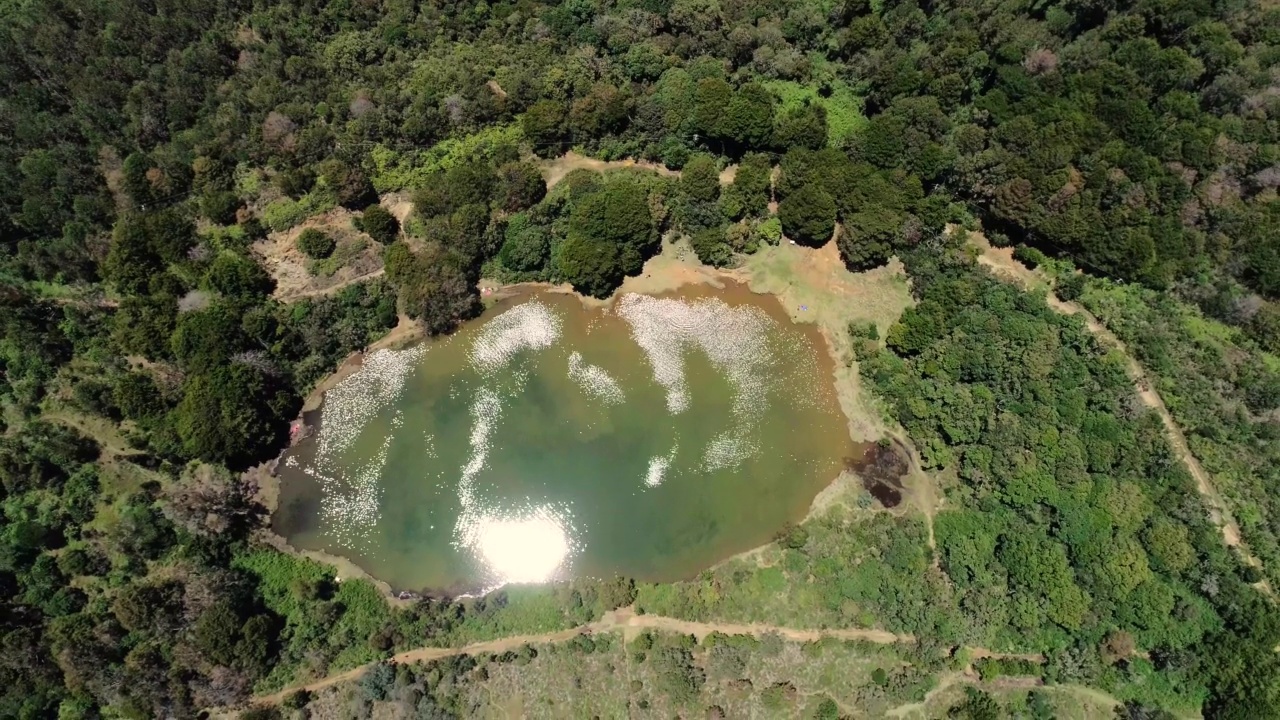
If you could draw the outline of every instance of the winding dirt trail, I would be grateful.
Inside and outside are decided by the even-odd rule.
[[[846,640],[861,640],[882,644],[915,642],[913,636],[895,634],[884,630],[858,629],[806,630],[761,624],[702,623],[661,616],[636,614],[630,607],[606,613],[599,621],[551,633],[511,636],[454,648],[422,647],[396,654],[388,660],[396,665],[435,660],[457,655],[474,655],[504,652],[517,649],[526,644],[540,644],[566,642],[584,633],[621,632],[627,640],[647,629],[694,635],[699,641],[716,632],[728,635],[749,635],[758,637],[768,634],[776,634],[787,640],[798,642],[812,642],[827,638]],[[316,691],[360,678],[373,664],[367,664],[308,683],[290,687],[271,695],[255,698],[253,702],[258,705],[277,705],[288,695],[299,690]]]
[[[1224,542],[1229,547],[1234,548],[1249,565],[1260,566],[1260,562],[1242,543],[1239,525],[1232,515],[1226,502],[1201,464],[1191,451],[1185,435],[1168,410],[1161,396],[1153,387],[1145,370],[1129,351],[1126,345],[1085,308],[1077,303],[1062,300],[1053,293],[1042,276],[1012,257],[1013,248],[996,248],[981,234],[969,233],[970,240],[979,251],[978,262],[992,270],[995,275],[1014,282],[1028,289],[1045,289],[1047,302],[1051,309],[1065,315],[1079,315],[1084,321],[1085,327],[1106,346],[1113,348],[1123,356],[1130,376],[1139,392],[1140,401],[1158,414],[1165,428],[1166,434],[1176,456],[1196,481],[1197,489],[1204,499],[1212,520],[1221,530]],[[1270,595],[1270,588],[1264,585],[1263,590]]]

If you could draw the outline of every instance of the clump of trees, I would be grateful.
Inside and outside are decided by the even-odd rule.
[[[961,595],[961,605],[1002,632],[1013,632],[1031,646],[1065,653],[1051,657],[1049,668],[1059,682],[1073,677],[1104,684],[1109,676],[1100,668],[1081,670],[1067,648],[1091,654],[1111,629],[1122,630],[1159,658],[1156,668],[1190,686],[1210,689],[1217,712],[1256,711],[1271,702],[1262,688],[1274,678],[1275,658],[1259,659],[1258,674],[1247,681],[1228,667],[1185,662],[1186,657],[1218,653],[1224,642],[1246,649],[1278,640],[1274,613],[1250,583],[1253,575],[1225,547],[1197,498],[1192,478],[1173,457],[1158,417],[1142,408],[1122,364],[1093,343],[1074,319],[1053,312],[1040,300],[981,274],[956,248],[941,255],[919,251],[905,255],[920,299],[888,333],[886,350],[862,364],[863,375],[886,397],[892,413],[910,432],[926,467],[954,468],[969,498],[962,507],[939,514],[934,523],[941,563]],[[1053,411],[1033,416],[1008,411],[1035,392],[1034,406]],[[1257,624],[1239,635],[1241,621]]]
[[[607,297],[620,284],[624,276],[638,274],[645,260],[657,251],[659,239],[648,201],[648,194],[643,184],[617,177],[597,190],[577,199],[570,210],[568,229],[565,239],[557,248],[555,260],[558,275],[580,292],[597,297]]]

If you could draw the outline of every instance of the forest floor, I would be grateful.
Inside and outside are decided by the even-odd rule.
[[[1175,454],[1194,479],[1208,509],[1212,521],[1220,528],[1225,545],[1235,549],[1248,564],[1260,567],[1260,562],[1242,543],[1239,526],[1225,500],[1214,484],[1211,477],[1191,451],[1184,433],[1172,416],[1144,370],[1125,345],[1091,313],[1078,303],[1060,300],[1052,291],[1049,283],[1043,275],[1013,258],[1013,247],[1000,248],[993,246],[982,234],[970,232],[968,238],[979,251],[978,262],[992,270],[995,275],[1014,282],[1028,290],[1044,290],[1049,308],[1065,315],[1077,315],[1083,319],[1086,329],[1104,344],[1122,355],[1142,402],[1159,415]],[[1263,586],[1264,591],[1270,593],[1270,586]]]

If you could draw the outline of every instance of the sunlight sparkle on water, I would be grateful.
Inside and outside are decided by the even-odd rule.
[[[562,521],[546,508],[539,508],[529,515],[521,518],[480,517],[471,531],[475,547],[491,572],[503,583],[542,583],[551,580],[570,553],[571,545],[567,531]]]

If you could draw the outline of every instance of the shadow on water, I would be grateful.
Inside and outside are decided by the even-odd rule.
[[[902,479],[909,470],[909,464],[904,450],[899,448],[896,441],[885,439],[869,445],[860,457],[845,457],[845,469],[857,475],[862,481],[864,488],[886,508],[893,508],[901,503],[903,486]]]

